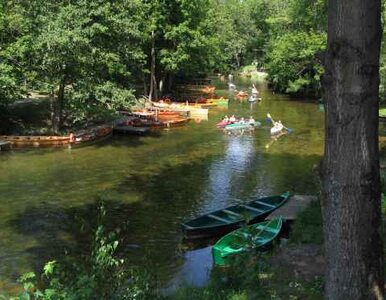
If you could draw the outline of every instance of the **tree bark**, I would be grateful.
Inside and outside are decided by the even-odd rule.
[[[325,74],[323,80],[324,99],[326,100],[326,131],[325,153],[322,165],[322,186],[323,196],[322,207],[327,268],[326,281],[326,299],[383,299],[384,292],[383,279],[383,250],[381,230],[381,211],[378,136],[379,57],[381,36],[380,0],[328,0],[328,46],[325,58]]]
[[[151,55],[151,61],[150,80],[150,84],[149,99],[151,102],[153,94],[154,94],[155,97],[157,101],[158,100],[157,87],[157,83],[155,74],[156,72],[156,62],[155,43],[155,35],[153,30],[152,32],[152,36]]]
[[[63,111],[64,95],[65,85],[66,84],[62,83],[59,86],[58,93],[56,99],[54,96],[53,101],[54,99],[53,108],[53,120],[52,124],[53,126],[53,130],[55,134],[58,134],[62,127],[63,115]]]

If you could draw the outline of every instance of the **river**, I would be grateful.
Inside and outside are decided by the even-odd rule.
[[[318,192],[318,182],[312,168],[321,158],[323,152],[324,124],[324,115],[315,101],[299,100],[272,93],[263,82],[256,82],[264,101],[253,104],[231,100],[229,109],[211,109],[208,121],[192,121],[184,127],[161,131],[158,135],[142,137],[116,136],[102,143],[82,148],[53,150],[41,149],[14,151],[0,154],[0,293],[13,291],[17,286],[16,280],[23,272],[40,270],[45,261],[62,256],[66,250],[86,251],[90,246],[90,242],[79,227],[77,220],[82,219],[87,226],[94,227],[97,217],[98,199],[104,199],[106,210],[106,223],[109,229],[120,227],[124,238],[118,251],[130,265],[146,266],[158,277],[163,287],[172,287],[184,282],[202,286],[206,281],[212,264],[209,246],[194,250],[183,241],[179,223],[194,216],[232,204],[251,200],[260,196],[281,193],[288,190],[295,193],[308,194]],[[252,116],[264,125],[254,133],[240,136],[226,135],[214,126],[225,115]],[[293,130],[275,141],[270,136],[266,116],[267,112]],[[236,78],[237,88],[246,90],[251,87],[251,79]],[[218,93],[227,97],[228,90],[225,82],[215,81]]]

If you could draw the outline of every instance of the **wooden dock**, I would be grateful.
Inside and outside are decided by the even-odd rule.
[[[0,151],[7,151],[11,149],[11,147],[12,143],[8,141],[6,141],[0,140]]]
[[[286,220],[292,221],[296,219],[297,215],[312,203],[318,201],[318,199],[316,196],[308,195],[294,195],[282,206],[276,210],[266,218],[269,220],[272,219],[276,217],[281,216]]]

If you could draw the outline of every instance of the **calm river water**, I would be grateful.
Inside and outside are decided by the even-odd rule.
[[[104,199],[107,212],[105,222],[110,230],[120,226],[124,238],[119,253],[132,265],[147,266],[157,276],[164,287],[172,287],[184,282],[200,285],[206,282],[212,263],[209,247],[194,250],[183,241],[179,225],[182,221],[206,212],[261,196],[281,193],[288,190],[295,193],[316,193],[318,183],[311,167],[321,159],[323,148],[323,129],[324,117],[315,101],[302,101],[271,93],[261,81],[257,86],[262,92],[263,103],[250,104],[232,99],[228,109],[214,109],[210,111],[209,120],[198,122],[192,121],[185,127],[161,131],[159,135],[146,137],[117,136],[101,144],[77,149],[15,151],[0,154],[0,294],[14,289],[19,275],[23,272],[40,269],[45,261],[58,257],[68,250],[87,251],[90,247],[90,241],[78,225],[81,221],[91,227],[96,224],[98,199]],[[225,115],[252,116],[264,124],[252,135],[228,136],[214,126]],[[265,119],[268,112],[294,131],[276,140],[271,139],[268,124]],[[239,79],[235,83],[240,90],[250,88],[251,80]],[[228,95],[226,83],[217,82],[219,94]]]

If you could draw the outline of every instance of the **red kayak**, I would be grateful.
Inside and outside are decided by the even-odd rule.
[[[228,125],[232,123],[233,122],[227,121],[225,121],[223,120],[219,122],[215,125],[219,128],[223,128]]]

